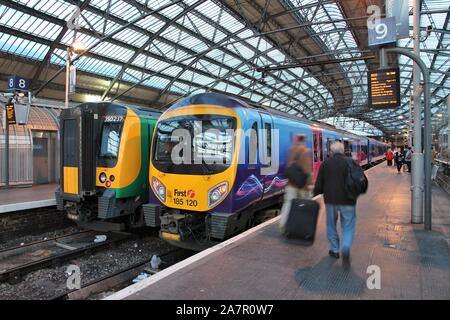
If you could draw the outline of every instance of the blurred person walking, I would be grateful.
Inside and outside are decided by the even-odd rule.
[[[405,157],[404,161],[407,167],[407,172],[410,173],[411,173],[411,168],[412,156],[413,152],[411,147],[409,146],[406,148]]]
[[[294,138],[294,144],[289,150],[287,163],[286,176],[289,181],[285,189],[284,200],[280,215],[279,227],[281,232],[284,233],[284,229],[291,207],[292,199],[312,199],[312,193],[310,190],[312,189],[312,159],[310,153],[311,153],[310,149],[306,147],[306,135],[296,135]]]
[[[392,166],[392,161],[394,158],[394,154],[391,148],[388,148],[388,149],[385,155],[386,157],[387,162],[387,166]]]
[[[399,148],[398,148],[395,153],[395,165],[396,163],[398,173],[401,173],[401,171],[403,164],[404,160],[403,153],[403,147]]]

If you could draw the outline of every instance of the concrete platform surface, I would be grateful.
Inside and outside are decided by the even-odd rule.
[[[323,210],[320,215],[315,243],[311,246],[303,246],[296,241],[284,239],[277,230],[278,217],[223,243],[199,253],[151,277],[111,295],[105,299],[178,299],[185,300],[208,299],[233,299],[237,300],[258,299],[450,299],[450,258],[448,225],[450,225],[450,198],[436,187],[433,191],[433,231],[424,231],[422,225],[410,225],[410,175],[406,173],[397,174],[394,168],[382,164],[367,171],[369,182],[368,193],[360,197],[357,207],[357,224],[356,235],[352,251],[352,262],[350,271],[342,268],[342,259],[337,260],[328,256],[328,247],[325,231],[325,219]]]
[[[0,191],[0,213],[3,213],[16,211],[49,206],[56,205],[55,196],[56,184],[46,184],[42,185],[37,185],[30,187],[2,189]]]

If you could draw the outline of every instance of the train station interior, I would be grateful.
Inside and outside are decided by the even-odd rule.
[[[251,300],[450,300],[450,2],[444,0],[0,0],[0,300],[191,300],[218,300],[251,301],[242,314],[258,314]],[[310,225],[312,232],[296,236]],[[345,164],[330,169],[340,158]]]

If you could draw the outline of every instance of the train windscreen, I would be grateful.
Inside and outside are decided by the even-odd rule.
[[[121,116],[106,116],[103,120],[102,129],[101,127],[100,144],[98,154],[99,161],[101,166],[111,167],[114,166],[117,160],[119,153],[122,130],[125,119],[125,117]]]
[[[159,122],[157,126],[154,144],[153,157],[153,164],[159,170],[167,173],[190,174],[212,174],[222,172],[228,168],[232,162],[234,147],[234,133],[236,126],[236,120],[232,117],[217,115],[192,115],[188,116],[170,118]]]

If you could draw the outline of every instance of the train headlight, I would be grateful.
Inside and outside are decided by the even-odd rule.
[[[227,182],[223,182],[219,184],[218,184],[208,191],[208,207],[210,208],[225,197],[228,191],[228,184]]]
[[[105,182],[107,178],[106,174],[104,172],[100,173],[99,178],[99,179],[101,183],[105,183]]]
[[[166,198],[166,190],[165,186],[157,179],[158,178],[152,177],[152,187],[155,194],[162,202],[165,202]]]

